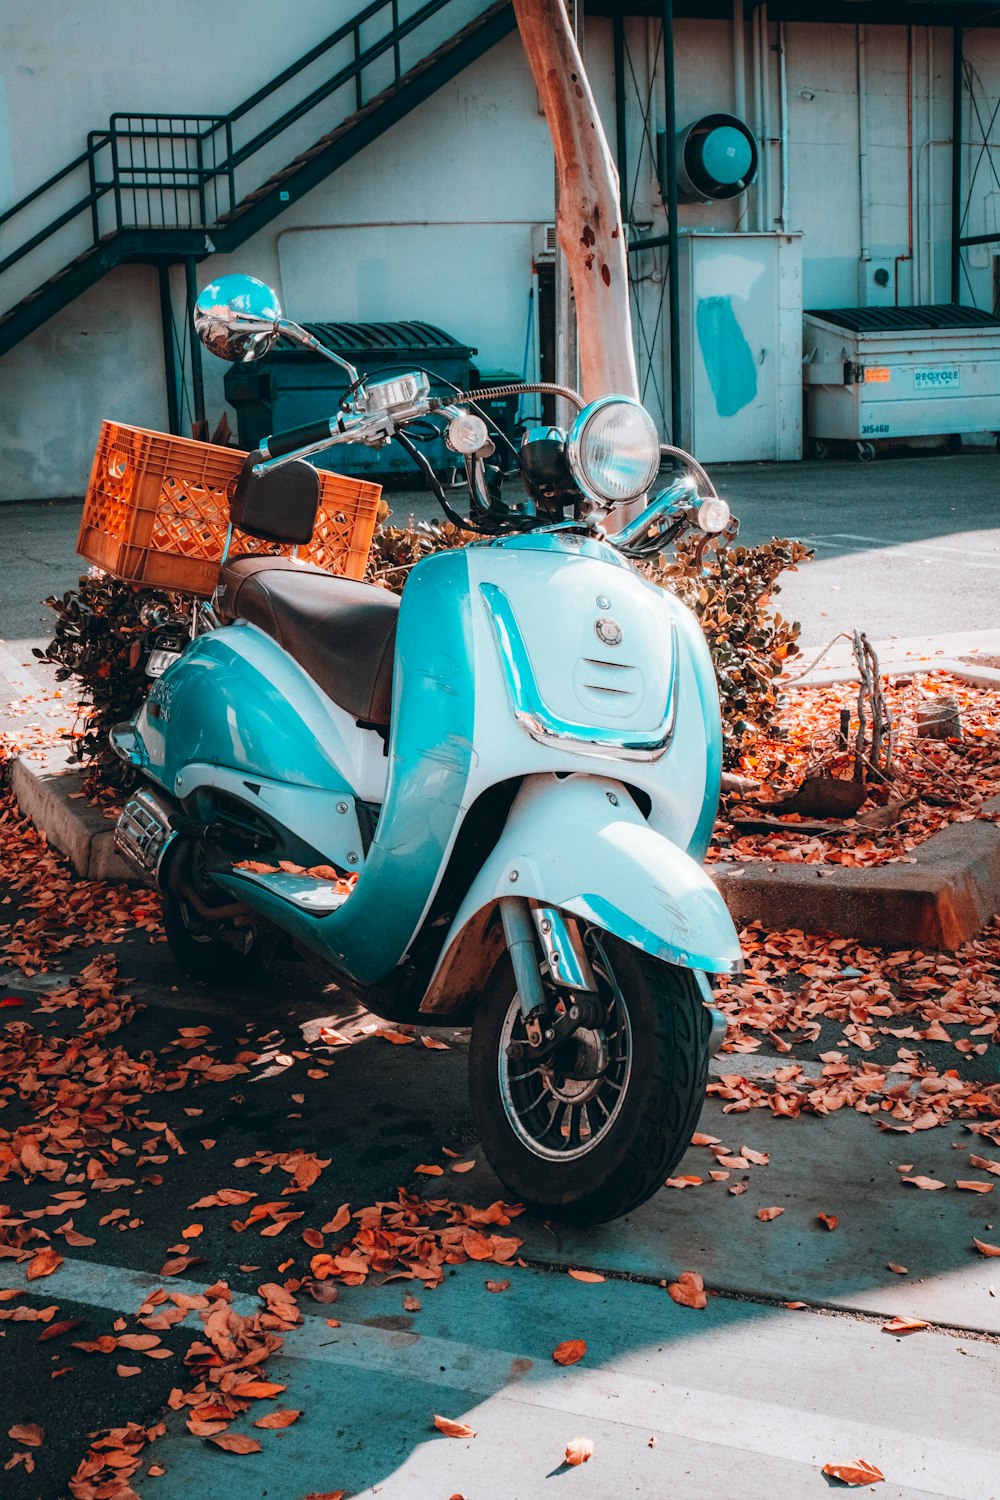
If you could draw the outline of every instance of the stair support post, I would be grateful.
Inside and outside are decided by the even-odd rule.
[[[196,260],[188,256],[185,260],[186,296],[186,327],[188,344],[190,352],[192,398],[192,436],[202,441],[207,441],[207,424],[205,408],[201,344],[194,330],[193,315],[198,293],[196,274]]]
[[[162,263],[158,266],[159,292],[168,418],[168,428],[171,434],[177,436],[181,435],[178,393],[177,364],[175,351],[169,264]]]

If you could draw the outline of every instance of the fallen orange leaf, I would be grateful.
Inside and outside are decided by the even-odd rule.
[[[593,1444],[591,1440],[585,1437],[580,1437],[572,1440],[566,1445],[564,1461],[567,1465],[578,1466],[588,1461],[593,1453]]]
[[[905,1183],[924,1190],[934,1190],[943,1189],[946,1185],[944,1182],[925,1176],[918,1175],[913,1177],[902,1177],[900,1180]]]
[[[581,1339],[575,1339],[562,1342],[552,1351],[552,1361],[562,1366],[569,1366],[578,1363],[585,1355],[587,1346],[585,1341]]]
[[[302,1415],[300,1410],[282,1409],[271,1412],[252,1423],[257,1428],[271,1430],[280,1430],[290,1426]]]
[[[1000,1256],[1000,1247],[973,1238],[973,1243],[977,1250],[983,1255],[989,1257],[995,1257]]]
[[[337,1233],[349,1223],[351,1216],[349,1204],[344,1203],[337,1211],[333,1218],[321,1227],[322,1233]]]
[[[302,1240],[306,1245],[315,1250],[321,1250],[325,1243],[323,1235],[320,1231],[312,1228],[307,1228],[302,1231]]]
[[[808,1304],[802,1301],[787,1301],[782,1304],[786,1309],[793,1310],[802,1310],[807,1308]]]
[[[507,1290],[511,1284],[509,1279],[501,1280],[488,1280],[485,1284],[487,1290],[492,1293],[499,1293]]]
[[[447,1436],[455,1438],[472,1438],[476,1436],[476,1431],[466,1424],[435,1414],[433,1421],[436,1428]]]
[[[992,1192],[994,1184],[975,1180],[956,1180],[955,1185],[957,1189],[981,1193]]]
[[[906,1334],[922,1330],[931,1326],[928,1322],[904,1317],[895,1317],[882,1326],[882,1331],[895,1334]]]
[[[119,1363],[116,1367],[116,1372],[121,1378],[128,1378],[141,1374],[140,1366],[129,1366]]]
[[[420,1040],[424,1047],[430,1050],[451,1050],[449,1045],[437,1039],[429,1037],[425,1035],[421,1035]]]
[[[411,1294],[407,1294],[403,1300],[403,1310],[409,1312],[418,1312],[422,1310],[422,1305],[419,1299],[415,1296]]]
[[[40,1446],[44,1438],[44,1429],[41,1425],[32,1423],[14,1424],[8,1431],[8,1437],[29,1447]]]
[[[887,1268],[896,1274],[904,1275],[908,1274],[908,1268],[899,1264],[891,1262],[887,1264]]]
[[[257,1440],[242,1434],[232,1433],[222,1433],[206,1439],[225,1451],[241,1454],[248,1454],[262,1451],[261,1444]]]
[[[463,1174],[473,1169],[477,1162],[473,1159],[468,1161],[460,1162],[455,1162],[450,1169],[453,1173]]]
[[[675,1282],[670,1283],[667,1287],[668,1294],[676,1304],[698,1310],[702,1310],[708,1305],[702,1277],[697,1273],[685,1270]]]
[[[243,1382],[233,1388],[232,1394],[242,1398],[264,1399],[272,1397],[282,1393],[286,1390],[286,1386],[278,1383],[252,1379]]]
[[[817,1216],[818,1221],[823,1224],[828,1231],[832,1231],[836,1229],[839,1222],[838,1216],[824,1213],[819,1213]]]
[[[418,1174],[436,1176],[443,1175],[444,1170],[439,1164],[421,1164],[414,1167],[414,1172]]]
[[[49,1276],[63,1264],[63,1257],[54,1250],[48,1247],[35,1254],[28,1264],[26,1271],[27,1280],[31,1280]]]
[[[568,1268],[568,1275],[578,1281],[588,1283],[600,1283],[606,1280],[604,1276],[598,1273],[584,1270],[580,1270],[573,1268]]]
[[[850,1486],[862,1486],[878,1482],[884,1482],[884,1474],[877,1468],[864,1459],[859,1459],[853,1464],[837,1464],[829,1463],[823,1466],[822,1472]]]
[[[395,1045],[406,1045],[413,1044],[415,1040],[414,1036],[396,1030],[384,1028],[380,1028],[374,1035]]]
[[[758,1210],[756,1216],[761,1222],[768,1222],[773,1220],[784,1213],[785,1210],[781,1207],[766,1207]]]

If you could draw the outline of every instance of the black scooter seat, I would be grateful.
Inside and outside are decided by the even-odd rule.
[[[399,597],[377,586],[332,575],[321,569],[282,557],[255,556],[230,559],[222,566],[215,606],[226,623],[239,619],[253,623],[277,641],[301,666],[329,698],[359,722],[383,729],[389,726],[392,674]]]

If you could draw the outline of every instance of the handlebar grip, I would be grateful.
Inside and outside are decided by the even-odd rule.
[[[334,435],[338,430],[336,417],[314,421],[270,435],[259,445],[260,451],[265,458],[276,458],[284,456],[300,448],[304,448]]]

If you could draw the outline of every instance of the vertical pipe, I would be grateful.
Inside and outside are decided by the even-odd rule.
[[[194,332],[193,313],[198,294],[196,275],[196,264],[194,258],[188,257],[185,261],[186,295],[186,324],[188,343],[190,349],[193,413],[193,436],[204,440],[207,435],[207,427],[204,397],[204,385],[200,341]]]
[[[754,218],[755,228],[759,233],[764,227],[764,185],[765,171],[763,129],[762,83],[762,67],[761,42],[758,13],[755,7],[752,18],[752,48],[754,103],[754,132],[758,142],[760,157],[757,180],[754,191]]]
[[[788,166],[789,146],[785,22],[780,20],[778,30],[780,131],[780,181],[781,193],[780,226],[783,232],[788,230],[789,216],[789,175]]]
[[[961,231],[961,200],[962,178],[961,164],[962,144],[962,84],[963,62],[963,28],[957,25],[953,30],[952,81],[952,157],[951,212],[950,299],[953,305],[960,304],[961,248],[959,242]]]
[[[559,228],[562,211],[559,172],[554,168],[555,182],[554,195],[556,224],[557,228],[554,283],[555,297],[555,354],[556,382],[575,390],[579,388],[579,351],[576,307],[568,263],[560,241]],[[556,421],[562,426],[570,426],[576,411],[564,398],[555,398]],[[579,40],[579,20],[577,0],[567,0],[567,8],[574,35]]]
[[[682,412],[679,272],[678,196],[676,141],[677,135],[676,116],[673,0],[664,0],[662,11],[664,70],[664,126],[666,142],[666,205],[668,216],[668,283],[671,425],[670,442],[683,447],[688,434],[682,434]]]
[[[771,163],[770,56],[769,27],[766,3],[760,3],[759,12],[761,67],[762,116],[761,137],[761,194],[763,201],[761,229],[766,232],[774,227],[771,212]]]
[[[732,21],[733,66],[734,86],[734,113],[738,119],[745,122],[746,108],[746,69],[744,27],[744,0],[733,0]]]
[[[173,435],[181,435],[177,383],[177,371],[174,342],[170,280],[170,265],[160,264],[158,268],[161,321],[169,432]]]
[[[868,149],[866,40],[865,26],[856,25],[857,69],[859,160],[860,262],[870,261],[870,199]]]
[[[908,190],[907,211],[907,248],[905,254],[895,256],[894,293],[894,305],[899,305],[899,281],[901,264],[905,261],[910,262],[910,303],[916,302],[915,289],[914,228],[914,176],[915,156],[913,148],[914,128],[914,92],[915,78],[914,29],[912,25],[907,25],[907,186]]]
[[[936,295],[935,252],[935,188],[933,151],[928,149],[927,192],[927,238],[928,264],[927,287],[925,302],[933,305]],[[927,27],[927,92],[928,142],[934,138],[934,32],[932,27]]]
[[[616,127],[616,149],[620,196],[620,210],[622,223],[627,235],[629,220],[627,150],[627,127],[625,103],[624,22],[622,14],[616,11],[613,24],[614,46],[614,72]]]

